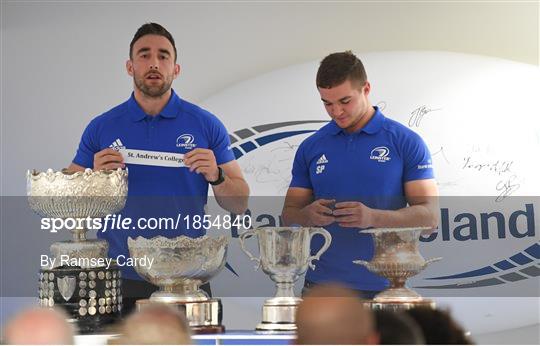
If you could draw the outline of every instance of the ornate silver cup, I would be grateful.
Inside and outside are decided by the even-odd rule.
[[[257,325],[257,330],[272,331],[296,331],[295,317],[296,309],[302,298],[295,297],[294,290],[294,284],[300,276],[306,272],[308,267],[315,270],[314,260],[318,260],[330,245],[332,238],[329,232],[322,228],[296,227],[265,227],[245,232],[239,236],[242,250],[248,255],[250,259],[257,262],[256,270],[260,267],[276,284],[276,293],[274,297],[267,300],[263,306],[263,321]],[[259,247],[260,257],[256,259],[245,247],[245,239],[257,234]],[[310,246],[311,238],[317,234],[322,235],[325,239],[325,243],[315,256],[310,256]]]
[[[427,265],[441,259],[440,257],[426,260],[420,255],[418,247],[419,237],[422,231],[428,230],[431,228],[419,227],[413,228],[385,228],[365,230],[360,232],[372,234],[375,245],[375,253],[371,261],[357,260],[353,261],[353,263],[366,266],[372,272],[387,278],[390,282],[390,287],[377,295],[373,300],[372,306],[379,308],[385,307],[392,308],[406,308],[416,305],[431,305],[431,301],[423,298],[417,293],[406,286],[406,280],[410,277],[414,276],[427,267]]]
[[[191,328],[196,332],[221,332],[225,329],[221,325],[222,314],[220,300],[216,298],[210,298],[199,287],[218,274],[225,265],[227,252],[228,240],[226,236],[214,237],[203,236],[198,238],[192,238],[185,236],[170,238],[160,236],[148,239],[141,237],[127,239],[131,258],[148,258],[146,265],[136,264],[135,269],[140,275],[152,284],[159,286],[159,291],[154,292],[148,300],[140,300],[136,302],[139,310],[150,302],[158,302],[176,305],[184,308]]]
[[[55,266],[59,266],[61,255],[71,258],[85,258],[89,261],[79,261],[83,263],[95,263],[100,259],[107,258],[108,245],[106,241],[101,239],[87,240],[86,235],[87,230],[84,226],[88,218],[101,218],[119,211],[123,209],[127,196],[127,171],[119,169],[115,171],[106,170],[94,171],[87,169],[81,172],[54,171],[50,169],[45,172],[27,171],[27,192],[30,208],[39,215],[43,217],[68,219],[69,218],[75,219],[75,227],[71,230],[73,237],[73,241],[56,242],[51,245],[50,250],[55,259]],[[90,267],[88,264],[83,267]]]
[[[29,204],[32,210],[43,217],[67,219],[73,219],[75,227],[71,229],[73,240],[53,243],[50,248],[54,260],[53,265],[40,269],[39,305],[52,307],[56,304],[65,308],[72,317],[71,322],[77,322],[81,332],[89,332],[97,330],[103,325],[113,321],[120,316],[122,302],[120,273],[115,264],[112,268],[104,266],[109,244],[104,240],[86,240],[86,226],[90,219],[103,217],[120,211],[124,207],[127,195],[127,171],[119,169],[115,171],[94,171],[87,169],[81,172],[54,171],[50,169],[45,172],[27,171],[27,192]]]

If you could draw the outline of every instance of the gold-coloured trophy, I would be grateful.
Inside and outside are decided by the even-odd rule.
[[[383,228],[364,230],[360,232],[365,233],[372,234],[375,245],[375,252],[374,256],[370,261],[358,260],[353,261],[353,263],[366,266],[372,272],[387,278],[390,282],[390,287],[374,297],[370,304],[373,309],[407,309],[416,306],[425,306],[434,307],[434,301],[424,298],[414,291],[406,286],[407,279],[418,274],[430,264],[441,259],[440,257],[427,260],[423,258],[418,249],[419,237],[422,231],[430,229],[431,228],[416,227],[414,228]]]

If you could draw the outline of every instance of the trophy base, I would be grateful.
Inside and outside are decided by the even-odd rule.
[[[407,310],[419,307],[425,308],[436,309],[436,304],[434,301],[427,299],[419,299],[421,300],[408,301],[404,300],[398,301],[399,300],[391,301],[380,301],[372,300],[365,303],[367,307],[373,310],[392,310],[390,311]]]
[[[295,323],[274,323],[268,322],[262,321],[264,322],[259,323],[256,328],[256,331],[267,332],[294,332],[298,329]]]
[[[41,307],[59,307],[64,309],[70,317],[67,322],[76,324],[78,329],[81,334],[95,333],[100,331],[106,326],[115,322],[120,318],[122,307],[121,282],[121,273],[115,264],[108,269],[104,267],[89,268],[71,267],[62,267],[51,269],[41,269],[39,275],[39,303]]]
[[[426,307],[434,309],[436,304],[431,300],[424,298],[414,291],[406,287],[395,287],[387,289],[375,296],[373,300],[367,302],[372,309],[383,310],[404,310],[416,307]]]
[[[406,287],[393,287],[385,290],[375,296],[373,300],[379,302],[396,302],[394,301],[401,302],[399,301],[408,302],[421,301],[422,297],[414,291]]]
[[[217,298],[207,298],[207,301],[184,301],[180,299],[176,300],[172,299],[167,301],[157,301],[150,299],[136,300],[136,308],[138,312],[150,304],[165,304],[178,309],[185,314],[191,330],[195,334],[208,334],[221,333],[225,332],[225,327],[221,324],[222,320],[222,307],[221,300]]]
[[[263,306],[263,321],[257,325],[256,330],[261,331],[291,332],[296,331],[297,327],[295,321],[296,310],[301,299],[294,297],[290,297],[290,299],[284,298],[279,299],[280,303],[276,303],[276,298],[268,299]]]
[[[193,334],[199,334],[197,335],[206,334],[218,334],[225,333],[225,327],[222,325],[217,325],[215,326],[204,326],[190,327],[191,331],[192,329]]]

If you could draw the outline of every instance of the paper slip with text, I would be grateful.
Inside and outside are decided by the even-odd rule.
[[[124,159],[124,163],[129,164],[146,165],[150,166],[173,167],[186,167],[183,160],[184,154],[182,154],[167,152],[150,151],[119,148],[118,150],[122,155]]]

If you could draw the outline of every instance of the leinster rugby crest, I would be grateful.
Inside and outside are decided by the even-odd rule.
[[[386,162],[390,160],[389,154],[390,152],[388,148],[384,146],[378,146],[371,150],[370,157],[371,160],[375,160],[382,163]]]
[[[190,150],[196,147],[197,145],[195,142],[195,137],[191,134],[183,134],[176,138],[176,147],[182,148],[188,150]]]

